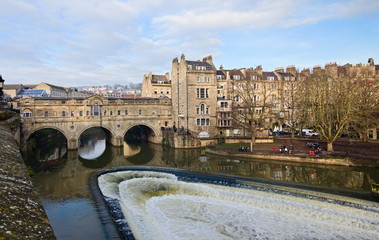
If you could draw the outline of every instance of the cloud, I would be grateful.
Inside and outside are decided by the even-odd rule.
[[[259,39],[262,32],[278,29],[290,29],[297,26],[316,24],[333,18],[344,19],[377,13],[379,9],[378,0],[350,0],[346,1],[308,0],[223,0],[197,0],[187,1],[159,0],[155,1],[147,0],[33,0],[2,0],[1,5],[2,13],[0,17],[0,73],[10,82],[38,83],[43,81],[58,85],[103,84],[107,81],[123,83],[128,82],[141,82],[143,75],[151,71],[155,73],[163,73],[171,70],[171,60],[182,53],[189,59],[198,59],[211,54],[220,57],[226,56],[225,48],[233,48],[238,49],[242,46],[232,45],[242,36]],[[247,53],[250,49],[236,50],[237,53]],[[312,47],[309,42],[301,41],[304,46]],[[271,38],[280,41],[276,34]],[[268,41],[263,39],[263,43]]]

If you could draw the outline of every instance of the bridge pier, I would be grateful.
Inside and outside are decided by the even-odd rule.
[[[70,138],[68,141],[67,148],[68,146],[68,150],[77,150],[78,148],[78,143],[77,139],[73,138]]]
[[[119,136],[114,136],[112,135],[110,139],[110,142],[112,146],[117,147],[122,147],[123,145],[123,137]]]

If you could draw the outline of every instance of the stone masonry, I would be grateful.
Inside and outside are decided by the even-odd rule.
[[[7,123],[0,120],[0,209],[0,239],[55,239],[55,237],[39,198],[33,190],[33,186],[26,167],[23,161],[17,144]]]

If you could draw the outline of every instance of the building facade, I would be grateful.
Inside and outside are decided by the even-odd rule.
[[[214,136],[217,130],[217,116],[216,112],[217,100],[217,92],[216,69],[213,64],[211,55],[200,61],[194,61],[186,60],[184,54],[181,54],[180,62],[178,58],[174,58],[172,62],[172,109],[173,120],[175,127],[189,130],[195,132],[200,138]]]

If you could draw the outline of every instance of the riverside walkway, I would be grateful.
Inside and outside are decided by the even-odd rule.
[[[17,144],[6,121],[0,121],[0,209],[0,240],[5,239],[55,239],[53,231],[48,221],[46,214],[40,201],[33,190],[33,186],[26,167],[23,161]]]

